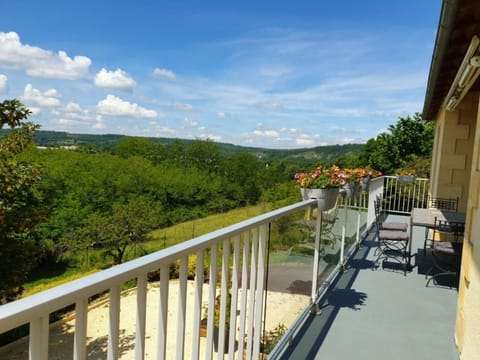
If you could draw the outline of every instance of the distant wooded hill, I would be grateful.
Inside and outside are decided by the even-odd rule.
[[[298,149],[270,149],[254,147],[247,147],[224,143],[215,142],[222,154],[229,156],[238,152],[245,152],[252,153],[266,162],[270,162],[278,160],[289,160],[299,162],[330,161],[334,160],[343,155],[356,154],[364,148],[364,144],[332,145]],[[72,146],[91,146],[103,149],[110,149],[129,136],[110,134],[101,135],[85,134],[78,134],[56,131],[45,131],[41,130],[36,132],[35,139],[35,143],[39,146],[53,147]],[[154,142],[167,145],[177,141],[184,143],[190,143],[192,140],[173,138],[165,138],[143,137]],[[0,130],[1,135],[10,130]]]

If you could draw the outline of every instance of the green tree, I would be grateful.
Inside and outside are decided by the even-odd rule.
[[[143,198],[133,198],[127,203],[114,206],[112,215],[108,219],[107,230],[104,234],[103,238],[99,236],[101,242],[100,247],[104,249],[104,254],[113,258],[115,264],[120,264],[124,259],[125,253],[129,247],[133,247],[136,253],[137,247],[148,239],[147,234],[154,229],[156,212],[154,206]]]
[[[198,139],[190,143],[186,148],[186,152],[187,162],[192,165],[197,167],[199,169],[204,170],[211,174],[216,172],[219,164],[220,156],[220,152],[218,147],[211,139],[203,140]]]
[[[393,174],[395,169],[401,166],[401,160],[399,156],[397,147],[394,143],[391,135],[387,133],[382,133],[375,138],[369,139],[366,144],[363,151],[359,156],[361,163],[374,169],[378,170],[387,175]]]
[[[240,201],[240,204],[255,204],[260,198],[262,189],[259,179],[263,165],[258,160],[255,155],[245,152],[240,152],[234,154],[231,158],[224,161],[222,168],[222,174],[224,178],[224,188],[228,191],[230,196]]]
[[[0,129],[6,125],[14,130],[0,138],[0,273],[0,302],[7,301],[22,291],[20,286],[35,263],[35,256],[37,249],[34,239],[31,235],[31,230],[40,220],[40,214],[35,208],[35,204],[38,200],[34,191],[34,186],[40,179],[40,171],[37,167],[19,160],[18,156],[31,144],[34,133],[38,126],[30,122],[23,122],[32,113],[17,100],[5,100],[0,105]]]
[[[428,123],[424,121],[419,113],[416,113],[413,117],[399,118],[395,125],[390,125],[389,129],[391,136],[400,156],[405,163],[411,160],[413,156],[426,157],[430,157],[431,155],[433,145],[434,123],[432,122]]]
[[[395,125],[390,125],[387,132],[382,133],[375,138],[370,139],[359,156],[359,163],[366,165],[379,170],[388,175],[393,174],[396,169],[402,167],[415,167],[415,164],[421,164],[422,169],[429,168],[429,163],[433,146],[434,127],[433,123],[424,121],[418,112],[413,117],[399,118]],[[422,176],[426,176],[429,174],[418,174]]]
[[[165,159],[166,151],[165,147],[161,144],[156,143],[148,139],[137,137],[126,137],[117,144],[113,149],[113,153],[120,156],[124,158],[128,158],[132,156],[137,156],[142,157],[151,161],[156,164],[159,163]]]

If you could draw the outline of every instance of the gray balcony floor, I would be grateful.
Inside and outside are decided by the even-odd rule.
[[[346,267],[346,271],[341,275],[326,296],[319,304],[322,311],[320,315],[311,315],[287,351],[283,354],[282,359],[391,359],[435,359],[456,360],[458,356],[454,342],[454,330],[457,295],[456,288],[430,286],[426,287],[425,273],[430,269],[430,257],[423,257],[423,246],[424,228],[414,226],[412,249],[412,271],[405,276],[402,269],[388,264],[375,270],[372,269],[375,259],[374,252],[377,246],[374,231],[372,231]],[[395,220],[409,222],[409,218],[396,216]]]

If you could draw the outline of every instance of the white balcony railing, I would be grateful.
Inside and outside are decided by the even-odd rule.
[[[427,201],[429,193],[429,180],[425,178],[416,178],[415,183],[404,183],[398,182],[395,176],[384,176],[383,193],[384,205],[384,209],[389,212],[404,214],[410,214],[413,207],[423,208],[427,207]]]
[[[186,358],[186,346],[192,359],[210,359],[214,358],[213,341],[216,302],[219,294],[219,334],[217,354],[218,359],[223,359],[226,352],[224,340],[228,332],[228,359],[260,359],[261,332],[254,329],[263,329],[265,312],[268,307],[265,300],[268,241],[273,226],[284,218],[293,217],[293,224],[304,223],[306,212],[310,215],[303,245],[312,250],[310,300],[300,318],[309,312],[320,294],[329,287],[324,284],[330,282],[332,269],[340,270],[345,261],[346,247],[358,243],[373,221],[370,215],[372,195],[384,192],[384,181],[376,180],[371,182],[370,199],[367,192],[353,200],[342,197],[339,203],[338,225],[342,237],[333,239],[339,244],[328,248],[331,254],[326,253],[322,235],[322,217],[311,211],[316,207],[316,200],[307,200],[265,214],[108,269],[5,305],[0,306],[0,334],[25,324],[29,324],[29,359],[42,360],[49,359],[49,314],[73,305],[75,314],[73,354],[65,354],[65,358],[87,359],[87,336],[89,300],[95,296],[108,293],[109,305],[107,359],[119,359],[121,300],[121,286],[128,281],[135,280],[137,292],[135,330],[135,359],[145,359],[145,345],[148,320],[153,316],[147,312],[147,278],[149,273],[159,272],[160,277],[156,342],[155,356],[149,353],[150,358],[160,359],[171,358],[181,359]],[[179,293],[175,334],[171,332],[171,325],[168,321],[170,276],[170,265],[175,262],[179,263],[178,289]],[[187,272],[189,259],[196,258],[193,306],[187,308]],[[202,300],[207,298],[207,327],[206,344],[201,348],[200,326],[202,314]],[[175,353],[167,353],[167,339],[175,338]],[[203,294],[205,274],[208,274],[207,294]],[[188,340],[185,336],[187,326],[193,335]],[[295,330],[293,325],[287,335],[294,336]],[[368,203],[369,210],[368,219],[365,211]],[[209,265],[205,270],[204,263],[207,258]],[[226,299],[231,296],[230,305]]]
[[[157,359],[185,357],[185,346],[191,346],[191,359],[213,358],[213,337],[215,301],[219,292],[220,297],[219,342],[218,357],[223,359],[225,330],[229,332],[229,349],[235,349],[235,341],[242,340],[237,352],[229,351],[229,358],[259,359],[261,331],[253,331],[262,328],[262,316],[264,304],[267,234],[270,224],[284,216],[310,208],[316,204],[315,200],[307,200],[231,226],[94,274],[19,300],[0,307],[0,334],[26,323],[30,323],[29,354],[30,359],[48,359],[49,355],[49,314],[75,304],[75,324],[73,354],[73,359],[86,359],[87,349],[88,298],[107,292],[109,297],[108,345],[107,352],[108,359],[119,359],[119,332],[121,285],[135,278],[137,287],[135,346],[135,359],[143,359],[145,354],[146,310],[147,286],[147,273],[160,271],[158,331]],[[169,278],[169,266],[179,260],[179,295],[176,334],[171,334],[167,323]],[[209,257],[209,284],[217,284],[217,274],[220,274],[220,289],[210,285],[208,292],[208,316],[206,354],[200,354],[200,327],[205,255]],[[188,256],[196,255],[196,263],[194,305],[192,309],[186,307],[187,273]],[[175,354],[166,354],[167,337],[177,337]],[[193,326],[192,344],[185,344],[185,326]],[[231,311],[227,311],[227,292],[231,294]],[[193,323],[186,323],[187,311],[193,319]],[[317,285],[315,280],[311,291],[314,298]],[[315,252],[318,260],[318,243]],[[230,322],[225,318],[230,313]],[[64,354],[69,359],[70,354]]]

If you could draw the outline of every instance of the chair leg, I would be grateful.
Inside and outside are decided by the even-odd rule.
[[[445,276],[454,276],[458,278],[458,274],[457,272],[449,271],[447,272],[442,272],[432,275],[428,280],[426,284],[426,288],[433,279],[434,284],[436,285],[439,283],[436,281],[438,277]],[[449,287],[452,288],[452,286]]]
[[[423,248],[423,255],[426,256],[427,243],[429,230],[428,231],[428,227],[426,227],[425,230],[425,236]]]
[[[404,276],[406,276],[407,270],[407,259],[408,255],[406,246],[404,244],[380,242],[380,246],[376,250],[374,254],[375,255],[377,254],[377,250],[379,251],[378,255],[374,263],[377,269],[380,265],[380,261],[382,261],[382,267],[383,269],[383,264],[386,260],[390,259],[394,260],[400,264],[403,264]]]
[[[459,280],[460,268],[460,263],[458,262],[459,263],[453,266],[455,266],[455,270],[451,270],[448,268],[441,265],[438,261],[432,251],[432,259],[433,263],[432,265],[425,275],[425,279],[429,278],[428,279],[425,286],[428,287],[430,283],[432,280],[435,285],[438,285],[437,279],[438,277],[447,276],[455,276],[457,280]],[[438,269],[440,272],[433,274],[429,277],[429,276],[432,272],[434,269]],[[452,284],[448,287],[452,288]]]

